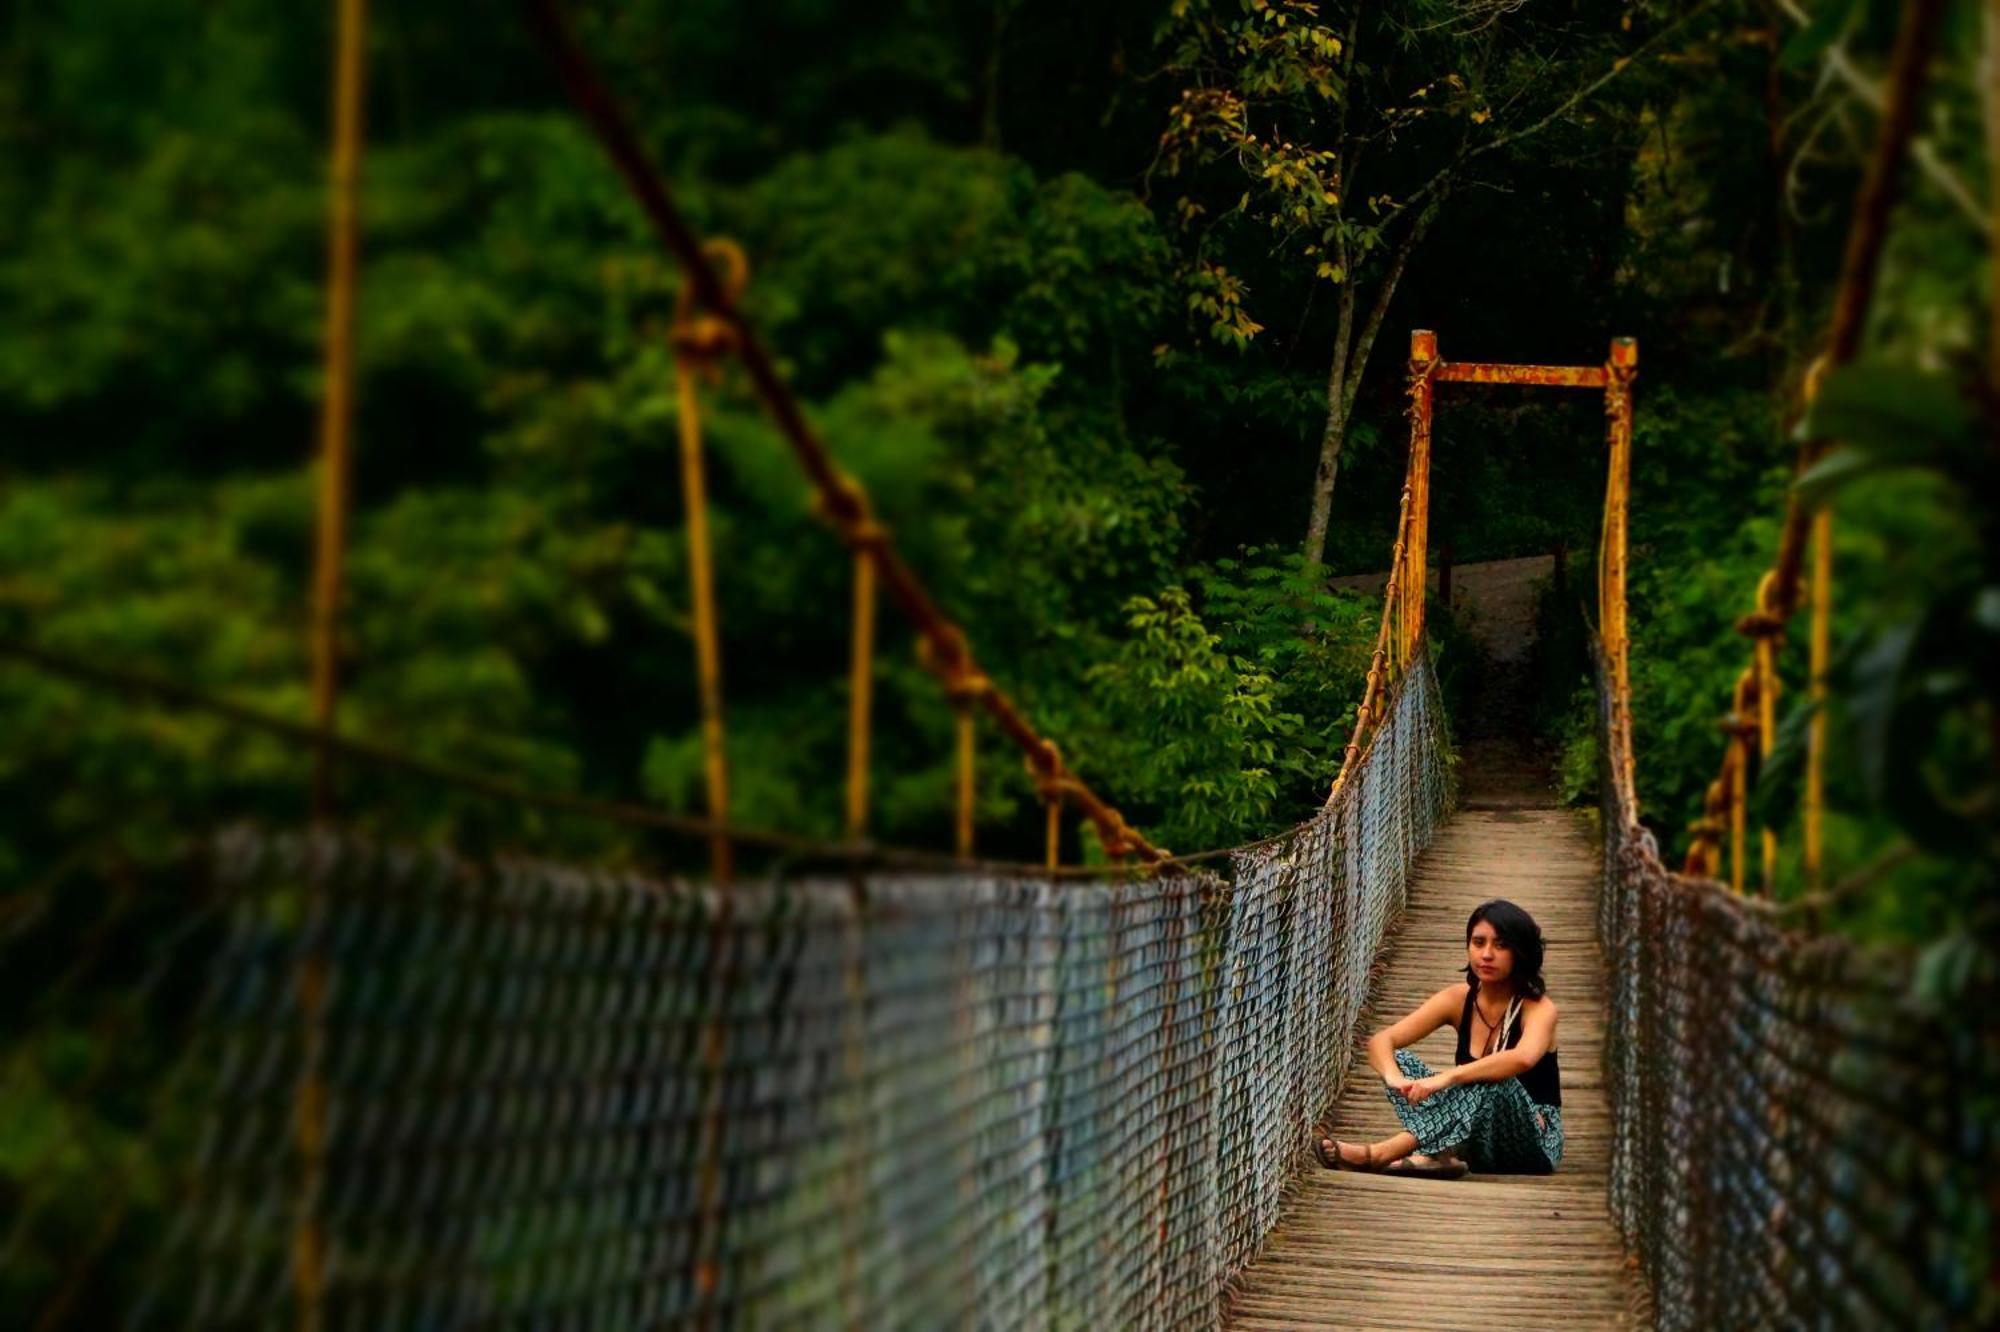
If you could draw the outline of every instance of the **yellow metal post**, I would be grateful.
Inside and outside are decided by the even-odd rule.
[[[1629,495],[1633,413],[1632,382],[1636,376],[1638,352],[1635,338],[1614,338],[1611,343],[1605,385],[1609,443],[1609,456],[1604,527],[1600,549],[1599,614],[1600,633],[1611,673],[1616,734],[1623,740],[1613,758],[1622,765],[1627,790],[1634,790],[1629,736],[1630,708],[1629,645],[1627,622],[1627,559]]]
[[[1753,651],[1750,671],[1753,681],[1755,712],[1743,722],[1754,733],[1760,774],[1774,749],[1776,730],[1776,706],[1781,687],[1778,675],[1778,651],[1782,641],[1784,624],[1776,604],[1776,573],[1767,571],[1758,584],[1755,609],[1738,621],[1737,630],[1752,640]],[[1777,851],[1777,835],[1774,827],[1760,826],[1760,891],[1768,898],[1775,890]]]
[[[1411,441],[1409,467],[1410,501],[1403,553],[1403,589],[1400,614],[1402,634],[1398,663],[1407,664],[1423,631],[1427,573],[1428,496],[1433,413],[1433,390],[1432,373],[1437,361],[1437,341],[1434,331],[1418,329],[1411,333],[1408,373],[1411,417]]]
[[[338,700],[338,621],[344,575],[352,433],[359,182],[363,137],[366,9],[363,0],[338,0],[328,235],[327,297],[311,626],[311,699],[313,727],[324,741],[334,732]],[[323,1018],[329,981],[327,961],[315,942],[303,958],[297,978],[302,1022],[302,1068],[293,1124],[302,1168],[292,1256],[299,1328],[312,1332],[322,1327],[328,1247],[319,1215],[325,1175],[327,1104]],[[316,824],[330,818],[335,800],[332,747],[322,742],[313,755],[311,810]],[[304,929],[317,932],[322,917],[324,888],[314,875]]]
[[[312,609],[312,714],[314,726],[324,732],[333,728],[338,699],[338,618],[343,582],[351,455],[359,187],[364,86],[365,6],[363,0],[338,0],[338,43],[333,98],[334,130],[329,211],[327,299],[324,334],[324,379],[320,435]],[[316,815],[325,815],[331,802],[332,756],[325,746],[315,754],[313,801]]]
[[[704,465],[695,372],[686,354],[676,355],[680,451],[689,554],[689,574],[694,625],[708,815],[718,829],[728,822],[730,801],[724,727],[718,617],[714,593],[711,541],[707,517]],[[733,874],[732,849],[726,835],[717,830],[710,839],[711,870],[718,883],[727,883]]]
[[[1779,690],[1776,660],[1781,631],[1768,610],[1774,575],[1767,573],[1760,584],[1758,596],[1760,617],[1754,647],[1754,667],[1757,677],[1757,708],[1758,772],[1762,774],[1774,747],[1776,730],[1776,706]],[[1764,825],[1760,831],[1761,892],[1768,898],[1775,893],[1777,835],[1773,828]]]
[[[1734,692],[1732,712],[1723,724],[1729,740],[1723,765],[1728,801],[1728,821],[1730,844],[1730,885],[1735,894],[1742,895],[1746,887],[1748,770],[1751,737],[1758,733],[1758,723],[1753,712],[1756,705],[1757,674],[1754,668],[1746,668],[1739,676]]]
[[[724,829],[730,818],[729,778],[726,751],[718,612],[714,589],[713,555],[707,507],[698,377],[714,375],[720,358],[735,346],[736,334],[732,325],[712,311],[696,309],[692,288],[682,288],[671,337],[675,367],[679,445],[688,539],[690,595],[692,603],[708,815],[716,829],[710,840],[711,873],[718,883],[728,883],[733,875],[733,848]],[[747,282],[747,263],[740,248],[728,241],[712,241],[705,249],[722,270],[725,295],[733,303]]]
[[[851,653],[848,764],[846,799],[847,830],[850,837],[858,840],[867,834],[868,788],[876,598],[872,549],[863,547],[855,550],[853,568],[853,637]]]
[[[973,712],[969,702],[961,702],[956,710],[956,759],[957,785],[955,846],[959,859],[969,860],[974,852],[975,802],[975,729]]]
[[[1746,797],[1745,768],[1747,745],[1740,731],[1731,731],[1725,761],[1729,787],[1730,881],[1732,891],[1741,897],[1745,889],[1745,807]]]
[[[1815,515],[1812,526],[1813,564],[1811,579],[1811,618],[1809,648],[1810,699],[1813,709],[1809,727],[1804,812],[1803,847],[1804,869],[1808,891],[1819,892],[1823,877],[1823,825],[1827,690],[1826,674],[1830,655],[1830,625],[1832,566],[1832,526],[1830,510],[1823,508]]]

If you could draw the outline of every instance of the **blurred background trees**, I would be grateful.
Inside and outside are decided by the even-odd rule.
[[[1641,340],[1632,611],[1642,793],[1673,858],[1720,754],[1715,724],[1745,649],[1732,629],[1770,555],[1799,413],[1896,14],[1884,0],[1392,5],[885,0],[580,4],[581,30],[702,227],[740,238],[753,260],[748,303],[828,437],[996,674],[1136,823],[1182,851],[1265,835],[1311,810],[1336,769],[1372,633],[1370,604],[1322,579],[1385,565],[1402,471],[1402,351],[1409,327],[1436,328],[1448,358],[1591,363],[1614,333]],[[352,731],[540,787],[700,808],[667,324],[678,281],[560,94],[513,7],[379,9],[370,32],[355,518],[343,721]],[[14,16],[0,88],[0,631],[300,716],[322,245],[329,16],[268,3],[174,10],[115,0]],[[1940,801],[1990,769],[1991,533],[1991,388],[1978,369],[1989,332],[1991,33],[1968,0],[1955,4],[1869,345],[1884,374],[1917,375],[1961,402],[1948,467],[1889,426],[1864,485],[1841,485],[1839,628],[1858,717],[1842,744],[1919,729],[1872,723],[1882,690],[1940,720],[1921,754],[1838,762],[1831,850],[1838,878],[1907,843],[1855,896],[1856,927],[1921,937],[1958,917],[1981,837],[1917,835],[1890,799],[1914,763]],[[847,570],[756,405],[726,376],[708,410],[738,817],[812,835],[838,831]],[[159,846],[211,810],[297,815],[302,756],[202,718],[120,708],[68,685],[0,670],[0,873],[21,877],[92,838]],[[1602,476],[1596,403],[1457,394],[1439,411],[1435,523],[1461,561],[1593,547]],[[950,829],[949,714],[893,627],[879,666],[876,830],[885,841],[943,846]],[[597,828],[484,826],[476,804],[436,792],[393,802],[402,830],[484,835],[613,860],[660,854]],[[990,738],[980,796],[982,851],[1034,855],[1033,791],[1012,752]],[[1927,655],[1881,686],[1882,635],[1944,616],[1961,672],[1935,687]],[[1580,785],[1586,741],[1573,664],[1550,659],[1544,709]],[[1990,796],[1956,816],[1990,830]]]

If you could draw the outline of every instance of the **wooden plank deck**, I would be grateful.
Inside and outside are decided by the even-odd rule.
[[[1516,758],[1481,746],[1465,753],[1468,798],[1417,865],[1407,911],[1396,930],[1363,1027],[1362,1038],[1451,981],[1463,964],[1464,920],[1479,902],[1495,896],[1513,899],[1537,918],[1549,944],[1544,974],[1558,1003],[1566,1146],[1560,1170],[1552,1177],[1474,1177],[1458,1182],[1406,1180],[1313,1167],[1297,1184],[1263,1254],[1240,1277],[1224,1325],[1250,1332],[1281,1328],[1488,1329],[1499,1327],[1647,1327],[1643,1290],[1626,1262],[1606,1204],[1610,1124],[1601,1075],[1604,987],[1593,925],[1598,850],[1584,814],[1554,807]],[[1331,1118],[1339,1137],[1372,1142],[1399,1128],[1377,1077],[1359,1060]],[[1454,1034],[1446,1027],[1417,1047],[1434,1069],[1452,1062]]]

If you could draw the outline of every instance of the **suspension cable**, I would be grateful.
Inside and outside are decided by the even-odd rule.
[[[696,306],[731,327],[733,351],[815,489],[821,509],[852,546],[852,531],[874,522],[859,488],[840,471],[768,352],[729,294],[698,237],[679,212],[663,179],[654,169],[622,111],[572,34],[556,0],[530,0],[530,15],[568,93],[614,163],[660,239],[682,269]],[[873,554],[876,576],[930,649],[926,662],[951,695],[986,679],[962,632],[942,611],[885,533]],[[1072,791],[1076,802],[1095,827],[1105,851],[1113,857],[1134,856],[1145,862],[1159,862],[1170,855],[1130,827],[1117,809],[1079,780]],[[1060,762],[1007,693],[989,684],[978,691],[976,701],[1033,763]]]

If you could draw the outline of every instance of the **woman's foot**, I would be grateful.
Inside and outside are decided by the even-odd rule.
[[[1440,1179],[1459,1179],[1469,1173],[1468,1166],[1449,1151],[1432,1155],[1413,1153],[1385,1167],[1384,1173],[1412,1177]]]
[[[1329,1169],[1344,1169],[1360,1171],[1375,1171],[1382,1168],[1376,1159],[1372,1145],[1347,1143],[1333,1138],[1322,1138],[1317,1141],[1316,1148],[1321,1163]]]

